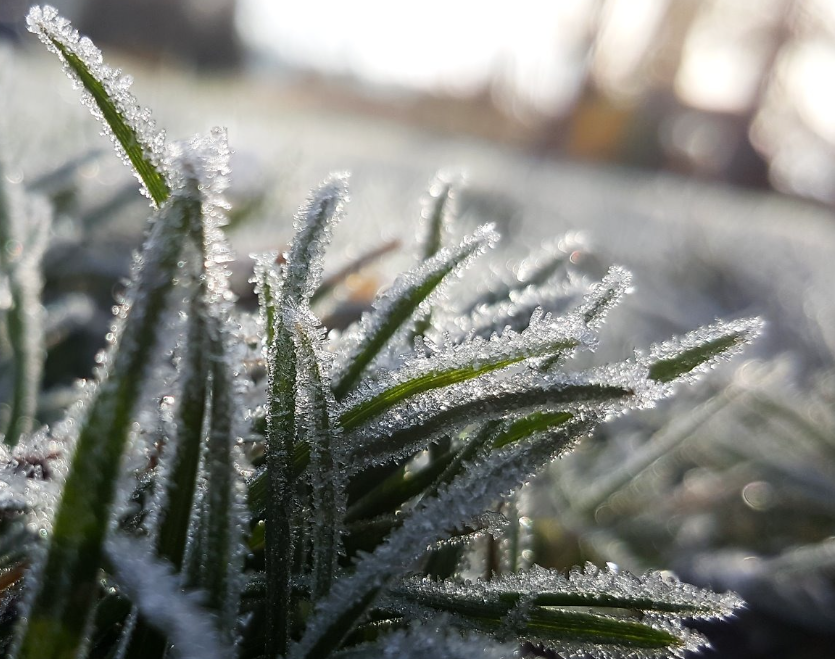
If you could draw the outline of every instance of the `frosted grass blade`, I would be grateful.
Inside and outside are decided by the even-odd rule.
[[[444,247],[451,230],[454,215],[454,211],[451,207],[454,201],[453,178],[450,174],[443,172],[437,172],[430,183],[427,195],[423,198],[418,233],[419,257],[421,261],[426,261],[435,255]],[[416,318],[412,330],[412,339],[416,336],[423,336],[431,326],[431,309]]]
[[[326,365],[323,333],[313,313],[298,310],[288,320],[288,324],[292,323],[298,354],[297,370],[300,399],[299,403],[298,438],[310,447],[310,474],[313,510],[310,531],[313,559],[311,593],[315,600],[326,595],[334,578],[342,531],[342,521],[345,511],[345,498],[343,476],[336,444],[339,434],[333,418],[336,405],[330,390],[330,381],[325,377]]]
[[[652,347],[646,357],[640,357],[648,366],[650,379],[664,383],[686,380],[693,380],[695,375],[707,371],[718,363],[740,352],[743,347],[754,340],[762,332],[763,322],[759,319],[755,318],[728,322],[718,322],[710,326],[696,330],[676,339]]]
[[[420,259],[426,261],[441,250],[444,245],[446,235],[450,232],[454,211],[451,207],[455,199],[454,184],[460,182],[460,178],[445,172],[438,172],[432,179],[426,196],[423,201],[420,219],[420,234],[418,240],[420,248]]]
[[[439,489],[438,496],[424,498],[402,526],[394,531],[373,553],[360,560],[353,574],[336,582],[329,595],[321,601],[301,640],[291,653],[291,659],[311,659],[325,656],[341,642],[391,579],[409,569],[411,562],[421,556],[427,547],[445,537],[445,529],[455,528],[476,516],[496,500],[517,487],[577,439],[590,431],[599,419],[595,414],[588,414],[584,421],[567,423],[530,441],[497,450],[486,459],[474,465],[453,482]]]
[[[345,204],[348,199],[347,175],[331,175],[313,192],[299,210],[294,221],[296,233],[290,246],[283,269],[285,273],[282,283],[282,296],[298,304],[309,302],[321,282],[324,253],[330,240],[333,227],[341,218]]]
[[[621,619],[582,611],[537,607],[524,603],[517,608],[510,604],[461,598],[437,599],[427,596],[410,599],[413,605],[416,600],[430,611],[454,614],[453,620],[461,626],[477,630],[504,640],[511,634],[521,641],[526,641],[548,649],[564,652],[571,657],[578,651],[589,657],[650,658],[660,659],[672,656],[682,656],[685,650],[697,648],[699,644],[693,642],[691,633],[671,624],[646,624],[635,619]]]
[[[176,409],[175,430],[156,470],[157,499],[145,524],[155,542],[158,555],[169,562],[184,583],[205,589],[209,596],[207,606],[216,610],[225,639],[231,641],[237,607],[236,580],[227,578],[236,565],[238,505],[233,496],[234,468],[230,458],[235,412],[240,406],[229,401],[233,390],[222,385],[228,380],[226,347],[219,326],[229,322],[230,297],[224,264],[232,258],[220,227],[225,222],[223,193],[227,183],[229,152],[224,129],[213,129],[209,134],[171,145],[172,162],[181,176],[197,176],[191,187],[192,199],[201,206],[200,221],[191,223],[182,257],[182,277],[189,285],[187,336],[176,364],[179,380],[179,404]],[[163,657],[169,642],[158,630],[150,628],[144,613],[139,619],[128,653],[129,659]]]
[[[537,309],[531,318],[526,330],[520,334],[508,329],[500,336],[493,336],[488,342],[476,336],[464,343],[442,351],[431,357],[410,360],[398,371],[388,376],[382,376],[379,382],[349,398],[345,403],[346,410],[340,415],[340,422],[345,431],[350,431],[408,398],[436,389],[464,382],[527,360],[544,357],[555,358],[565,355],[577,347],[593,345],[593,337],[581,324],[564,319],[557,320]]]
[[[238,604],[243,556],[243,540],[240,497],[235,462],[236,437],[234,421],[242,408],[237,398],[223,332],[218,319],[212,319],[209,334],[211,389],[211,412],[205,463],[206,489],[204,496],[206,532],[203,534],[206,540],[199,559],[202,565],[202,578],[199,585],[207,595],[206,606],[217,613],[222,636],[228,642],[233,642],[237,623]]]
[[[183,379],[176,419],[177,439],[173,447],[173,455],[163,457],[167,473],[161,485],[165,490],[160,508],[160,516],[156,538],[156,549],[159,556],[170,562],[178,573],[182,569],[193,509],[193,503],[201,454],[204,415],[206,410],[208,370],[204,337],[206,330],[204,303],[201,291],[195,286],[190,304],[187,336],[181,369]]]
[[[188,226],[200,216],[200,204],[187,194],[178,193],[162,208],[146,243],[140,267],[121,313],[125,315],[117,348],[112,350],[112,363],[103,376],[86,418],[82,421],[71,465],[56,513],[47,551],[37,582],[31,593],[31,606],[21,624],[20,646],[16,656],[22,659],[53,659],[74,655],[84,643],[83,634],[94,603],[104,543],[115,495],[121,458],[128,441],[133,410],[137,400],[143,371],[148,362],[162,324],[161,319]]]
[[[428,311],[430,297],[444,280],[463,269],[471,259],[482,253],[499,239],[491,225],[484,225],[455,248],[446,248],[408,273],[397,278],[391,288],[375,300],[372,311],[364,315],[358,328],[348,338],[349,347],[333,378],[333,390],[337,400],[342,399],[356,384],[365,369],[399,330],[417,313]]]
[[[105,132],[110,136],[118,154],[126,164],[130,165],[143,187],[143,191],[158,208],[168,197],[171,190],[164,171],[164,132],[157,131],[148,110],[141,109],[129,90],[131,79],[103,64],[101,52],[86,38],[80,36],[67,20],[60,17],[54,7],[35,7],[31,9],[27,17],[28,29],[39,37],[49,50],[59,57],[67,73],[77,86],[83,89],[82,101],[96,118],[102,121]]]
[[[489,581],[461,583],[453,580],[435,581],[419,577],[408,578],[392,589],[394,594],[418,602],[425,597],[435,601],[490,602],[513,606],[523,601],[530,605],[552,607],[585,607],[627,609],[654,613],[665,616],[705,620],[728,617],[742,605],[742,600],[733,593],[719,594],[683,583],[673,576],[655,570],[639,575],[608,568],[599,568],[588,562],[584,567],[573,567],[566,576],[562,571],[533,566],[529,571],[498,575]]]
[[[579,310],[579,313],[588,327],[595,329],[601,325],[606,315],[620,300],[629,289],[632,277],[630,272],[618,266],[613,266],[599,283],[594,285],[585,298],[583,303]]]
[[[294,550],[293,526],[296,509],[294,486],[296,475],[294,468],[296,409],[297,352],[291,331],[286,322],[282,283],[268,256],[256,260],[256,290],[258,294],[265,334],[264,349],[268,375],[266,415],[267,420],[266,441],[267,516],[266,525],[267,609],[267,648],[270,655],[285,654],[289,641],[292,605],[292,570]]]
[[[47,243],[52,214],[43,199],[27,197],[19,189],[11,190],[3,174],[3,166],[0,162],[0,246],[6,246],[0,250],[0,278],[5,277],[10,299],[10,306],[4,315],[12,356],[12,394],[7,426],[1,429],[6,445],[13,446],[23,437],[33,430],[45,354],[43,320],[44,313],[41,304],[42,277],[40,270],[41,260]],[[17,252],[8,247],[19,244]]]
[[[591,371],[585,374],[573,374],[569,376],[554,376],[548,380],[525,373],[504,380],[488,375],[466,385],[455,385],[445,392],[445,403],[439,407],[430,395],[410,400],[383,415],[378,423],[361,428],[349,436],[348,458],[349,470],[354,471],[402,457],[423,448],[442,433],[473,423],[499,419],[511,414],[530,414],[543,408],[564,411],[575,409],[590,410],[615,406],[631,401],[636,407],[644,394],[637,395],[636,386],[643,386],[637,378],[629,385],[625,376],[618,385],[602,371]]]
[[[586,564],[585,568],[573,567],[568,575],[534,566],[530,571],[497,576],[489,581],[460,583],[453,580],[439,581],[416,577],[405,580],[392,589],[391,594],[413,605],[454,614],[461,623],[489,633],[513,633],[520,638],[559,651],[571,652],[581,647],[594,656],[656,656],[681,655],[686,650],[697,650],[705,644],[705,639],[682,628],[680,619],[711,619],[731,616],[743,603],[734,593],[719,594],[682,583],[674,577],[651,571],[641,576]],[[641,618],[616,618],[604,616],[606,609],[640,611]],[[594,613],[584,611],[590,606]]]

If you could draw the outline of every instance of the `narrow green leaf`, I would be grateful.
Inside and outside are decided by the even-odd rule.
[[[598,283],[594,285],[586,296],[579,312],[587,326],[595,329],[601,325],[607,313],[617,304],[627,291],[631,282],[631,273],[621,267],[613,266],[609,270],[604,278]]]
[[[298,355],[296,368],[301,398],[297,423],[299,441],[304,441],[310,448],[310,472],[313,512],[309,531],[313,557],[313,565],[311,577],[311,595],[317,599],[327,594],[334,578],[339,550],[345,504],[344,479],[338,462],[336,442],[340,436],[331,414],[335,404],[323,366],[324,341],[318,321],[309,310],[298,310],[287,321],[292,324]]]
[[[248,483],[248,507],[256,519],[265,519],[269,500],[267,470],[263,469]],[[310,458],[310,446],[304,442],[298,442],[293,446],[292,476],[294,480],[303,474],[309,464]]]
[[[182,569],[191,521],[203,436],[203,425],[207,395],[208,369],[205,340],[206,328],[203,296],[199,288],[195,286],[190,303],[185,356],[182,371],[185,375],[180,395],[181,399],[177,411],[177,441],[173,444],[174,455],[170,456],[172,467],[166,479],[160,485],[166,489],[161,509],[156,545],[158,555],[171,563],[177,572]]]
[[[299,305],[309,302],[321,281],[324,252],[330,240],[332,229],[339,220],[348,197],[347,184],[347,175],[332,175],[313,191],[297,214],[294,223],[296,232],[287,254],[286,262],[283,266],[284,273],[281,295]]]
[[[294,550],[293,529],[296,505],[294,493],[295,472],[294,467],[297,350],[282,311],[281,283],[268,258],[256,263],[257,290],[265,326],[265,353],[268,375],[266,451],[267,507],[266,531],[267,603],[267,651],[272,656],[285,654],[289,643],[292,606],[292,570]]]
[[[364,317],[354,338],[354,343],[346,362],[334,377],[333,390],[337,400],[341,399],[355,386],[364,370],[380,352],[388,342],[418,311],[438,286],[452,274],[461,270],[471,258],[481,253],[498,238],[489,225],[480,229],[454,249],[445,249],[413,270],[397,279],[391,288],[375,301],[373,311]]]
[[[0,161],[0,278],[6,279],[11,301],[10,307],[3,316],[11,350],[12,391],[6,428],[0,428],[5,444],[13,446],[34,427],[45,352],[41,299],[42,279],[40,269],[42,256],[46,246],[51,220],[51,211],[43,200],[26,197],[20,189],[11,190],[4,177],[3,167]],[[14,245],[20,246],[18,252],[8,248]]]
[[[238,412],[228,355],[220,319],[212,317],[208,329],[211,384],[211,411],[206,456],[205,525],[205,545],[202,549],[202,576],[199,586],[207,595],[206,606],[218,614],[221,631],[225,640],[231,643],[234,639],[238,611],[237,588],[240,579],[242,538],[238,537],[238,504],[236,500],[236,472],[233,453],[235,446],[234,420]]]
[[[442,610],[458,613],[463,616],[478,629],[504,638],[508,628],[521,639],[544,645],[549,648],[558,650],[582,643],[593,656],[595,652],[586,644],[607,647],[617,654],[623,654],[625,650],[638,648],[650,650],[675,650],[685,645],[685,641],[671,632],[635,620],[614,618],[591,613],[534,607],[516,620],[508,624],[512,618],[509,607],[469,602],[451,608],[437,607]]]
[[[87,416],[82,422],[75,451],[57,510],[47,552],[29,612],[21,621],[20,659],[58,659],[74,655],[84,642],[83,635],[96,598],[104,542],[114,501],[121,457],[128,440],[134,407],[138,398],[144,368],[149,361],[159,332],[164,326],[161,320],[187,227],[200,213],[200,203],[187,195],[177,195],[162,209],[147,241],[139,277],[135,284],[117,349],[112,351],[113,362],[108,374],[100,384]]]
[[[498,575],[489,581],[459,583],[453,580],[433,581],[422,578],[406,579],[391,590],[394,596],[432,609],[454,613],[488,631],[510,628],[520,639],[543,643],[557,650],[566,649],[577,643],[589,643],[601,647],[649,648],[671,646],[692,649],[702,641],[679,627],[675,619],[709,619],[731,615],[743,603],[734,593],[718,594],[691,586],[657,571],[639,576],[586,564],[585,568],[573,568],[567,576],[557,570],[548,570],[535,566],[531,571]],[[657,617],[646,624],[634,619],[617,620],[610,615],[618,611],[650,613]],[[595,613],[584,612],[589,608],[595,609]],[[661,621],[666,621],[666,627],[659,627]]]
[[[509,423],[507,427],[492,440],[492,448],[497,449],[537,433],[551,430],[571,420],[574,415],[567,412],[535,412],[527,416]]]
[[[605,405],[624,401],[634,395],[634,390],[624,386],[580,381],[558,381],[544,382],[538,379],[528,381],[521,377],[518,386],[509,386],[496,382],[479,387],[475,396],[466,397],[466,392],[458,392],[459,401],[439,408],[426,409],[417,405],[414,410],[406,409],[400,412],[395,426],[378,433],[377,425],[358,432],[349,450],[348,461],[357,469],[365,465],[390,460],[426,445],[441,433],[475,422],[499,419],[513,413],[528,414],[542,408],[563,408],[574,404],[593,405]]]
[[[419,239],[422,260],[427,260],[441,250],[444,244],[444,234],[448,232],[453,213],[451,207],[454,197],[452,177],[445,172],[438,172],[430,183],[428,193],[424,201],[421,213],[421,231],[422,235]]]
[[[441,359],[436,369],[428,370],[368,398],[341,414],[340,423],[346,431],[354,430],[369,419],[377,416],[406,399],[431,390],[467,381],[497,370],[503,369],[526,360],[534,358],[561,354],[580,345],[580,340],[572,337],[560,336],[551,341],[532,343],[525,348],[512,352],[501,350],[499,346],[486,345],[488,349],[497,348],[491,352],[482,352],[469,363],[445,365]]]
[[[649,370],[649,378],[658,382],[669,383],[708,369],[716,363],[733,355],[759,335],[762,329],[762,322],[758,319],[747,319],[728,323],[722,322],[689,333],[682,337],[652,348],[646,360]]]
[[[172,455],[162,455],[162,463],[170,462],[170,467],[164,478],[158,473],[157,487],[164,488],[155,537],[157,556],[171,564],[175,572],[183,571],[186,548],[190,533],[197,525],[193,520],[195,513],[195,494],[204,436],[203,426],[208,394],[207,383],[209,377],[205,337],[206,333],[204,298],[200,287],[195,285],[192,289],[182,368],[183,379],[175,425],[177,433]],[[138,614],[126,650],[126,659],[161,659],[169,647],[168,640],[162,632],[150,625],[144,615]]]
[[[93,115],[102,121],[106,130],[113,138],[120,156],[130,164],[151,200],[158,208],[170,195],[170,187],[161,167],[164,136],[156,131],[148,112],[140,110],[134,98],[128,91],[129,81],[121,77],[119,73],[102,64],[100,51],[87,39],[83,39],[52,7],[32,7],[27,18],[29,30],[38,35],[42,42],[61,59],[68,74],[85,89],[89,97],[84,98]]]

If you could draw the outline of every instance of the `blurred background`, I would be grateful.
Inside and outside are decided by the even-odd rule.
[[[835,301],[835,2],[828,0],[518,0],[512,4],[460,0],[425,0],[421,3],[243,0],[53,0],[53,4],[104,50],[106,60],[134,74],[134,93],[175,139],[218,125],[228,126],[234,150],[232,240],[240,255],[284,245],[294,209],[310,187],[332,170],[352,170],[353,203],[335,241],[342,247],[331,268],[377,244],[402,245],[347,280],[340,308],[360,309],[394,271],[410,262],[419,195],[437,167],[464,167],[470,185],[458,195],[461,233],[484,220],[498,223],[507,273],[481,273],[482,286],[532,267],[522,255],[550,240],[572,258],[560,276],[596,278],[614,261],[632,269],[636,290],[613,314],[594,359],[623,358],[633,349],[721,318],[761,315],[769,322],[766,336],[743,357],[656,410],[621,419],[557,465],[503,512],[516,522],[514,539],[491,544],[492,567],[613,561],[627,569],[670,568],[694,583],[738,590],[750,605],[732,624],[705,627],[715,646],[712,656],[730,659],[831,659],[835,645]],[[46,263],[46,306],[69,327],[73,350],[51,350],[47,362],[43,418],[62,409],[69,381],[87,375],[107,326],[110,304],[141,233],[145,206],[57,67],[24,29],[28,0],[0,0],[0,34],[11,47],[0,65],[0,107],[11,178],[50,195],[60,212]],[[236,276],[237,292],[247,304],[247,264]],[[53,165],[64,160],[76,165],[56,173]],[[507,556],[507,546],[522,547],[520,556]]]

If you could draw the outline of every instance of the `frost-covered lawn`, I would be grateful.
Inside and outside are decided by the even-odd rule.
[[[503,639],[510,635],[562,649],[654,657],[701,645],[676,618],[726,616],[739,602],[649,572],[642,578],[586,566],[567,577],[528,566],[523,544],[538,504],[506,497],[535,471],[598,425],[603,429],[588,451],[556,464],[539,491],[596,561],[612,556],[633,570],[668,563],[701,579],[755,593],[763,581],[784,597],[794,587],[767,582],[793,538],[790,527],[772,544],[712,533],[691,511],[694,492],[715,507],[737,495],[754,512],[830,495],[833,463],[825,377],[832,368],[831,219],[827,211],[774,196],[746,195],[660,177],[539,160],[489,144],[340,112],[252,79],[197,81],[168,73],[135,89],[173,139],[201,130],[206,136],[169,147],[138,117],[130,117],[131,97],[116,95],[116,113],[128,117],[127,136],[118,138],[159,210],[117,317],[97,385],[88,385],[81,404],[50,434],[24,438],[10,462],[8,501],[33,511],[49,541],[35,565],[29,622],[20,622],[23,657],[42,647],[61,653],[83,641],[86,612],[93,611],[99,567],[114,579],[110,596],[132,604],[108,630],[137,651],[165,652],[166,637],[190,656],[220,656],[241,637],[246,651],[319,658],[347,643],[346,657],[365,652],[364,612],[372,607],[386,631],[441,613],[469,628]],[[61,104],[66,82],[36,58],[19,58],[8,76],[3,120],[23,128],[8,139],[10,184],[103,145],[75,104]],[[54,243],[101,251],[107,236],[139,236],[148,208],[119,196],[130,179],[107,154],[70,169],[68,192],[39,183],[55,200]],[[332,226],[346,207],[347,215],[334,231],[334,270],[380,240],[398,239],[404,247],[357,275],[356,302],[366,305],[393,272],[410,271],[377,298],[369,315],[347,332],[324,335],[311,308]],[[503,537],[496,565],[520,573],[475,586],[402,578],[402,572],[449,534]],[[207,130],[214,124],[229,125],[233,202],[256,209],[232,233],[238,254],[260,253],[255,270],[261,317],[233,309],[226,292],[228,255],[221,230],[228,155],[225,132]],[[414,237],[422,184],[439,165],[465,165],[471,185],[456,194],[461,217],[441,240]],[[768,335],[747,355],[787,366],[778,368],[748,363],[736,380],[727,372],[699,393],[713,398],[693,412],[694,398],[667,403],[672,388],[758,334],[754,314],[768,319]],[[57,439],[55,474],[67,473],[67,488],[58,498],[46,468],[42,492],[12,475],[14,463],[45,455],[51,438]],[[456,657],[458,641],[417,624],[372,647],[385,652],[420,642],[438,642]],[[737,546],[777,558],[771,572],[741,574],[720,551]],[[773,429],[764,442],[756,436],[775,419],[791,422],[807,448],[794,462]],[[829,563],[824,537],[806,534],[801,572],[812,577]],[[423,221],[443,227],[448,178],[440,177],[423,205]],[[353,170],[349,206],[343,176],[328,179],[299,211],[294,232],[289,219],[306,190],[332,170]],[[570,608],[583,605],[652,612],[645,618],[618,621]],[[595,344],[602,318],[631,285],[636,292],[608,317],[595,355],[568,358]],[[604,426],[613,416],[658,404],[660,411]],[[702,325],[706,328],[631,356],[631,350]],[[473,260],[495,245],[499,231],[504,245],[469,269],[467,284],[456,281]],[[537,271],[560,257],[563,282]],[[73,52],[72,38],[49,22],[45,29]],[[394,464],[378,488],[360,478]],[[477,515],[500,497],[505,518]],[[209,594],[201,606],[181,591],[196,587]],[[710,472],[731,487],[698,488]],[[802,495],[791,499],[780,488],[793,478]],[[83,45],[76,55],[84,68],[96,53]],[[9,282],[14,296],[21,276],[11,260]],[[250,269],[246,264],[234,285],[243,292]],[[137,378],[148,362],[156,366],[145,384]],[[125,249],[110,255],[118,276]],[[62,460],[62,446],[75,445],[75,458]],[[245,456],[234,441],[239,435],[251,443]],[[444,577],[451,573],[423,565],[423,573]],[[242,515],[245,488],[253,526]],[[290,243],[286,263],[273,253]],[[792,403],[803,398],[818,416]],[[18,341],[19,354],[38,354]]]

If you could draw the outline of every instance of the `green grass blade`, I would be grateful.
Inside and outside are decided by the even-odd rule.
[[[333,391],[338,401],[342,399],[357,383],[363,372],[389,341],[419,310],[428,311],[427,299],[450,274],[458,272],[473,258],[498,240],[491,226],[485,226],[466,239],[456,248],[443,250],[413,270],[397,279],[390,289],[375,301],[373,312],[364,316],[344,364],[340,367],[334,377]]]
[[[324,252],[330,240],[332,229],[341,217],[348,195],[346,175],[333,175],[324,181],[308,198],[297,214],[294,223],[296,232],[287,254],[286,262],[283,266],[284,273],[281,296],[298,304],[308,303],[320,284],[322,273]]]
[[[111,135],[120,157],[131,166],[143,186],[143,191],[158,208],[169,197],[170,189],[162,166],[164,135],[156,130],[147,110],[140,110],[134,98],[128,91],[129,82],[117,72],[102,64],[100,51],[87,39],[81,38],[75,30],[50,7],[32,7],[27,18],[29,30],[37,35],[46,46],[60,58],[68,75],[87,91],[83,99],[94,116],[102,121],[106,131]]]
[[[364,423],[409,398],[436,389],[464,382],[527,360],[545,357],[558,358],[588,341],[581,328],[551,323],[549,317],[536,314],[527,330],[521,334],[508,331],[501,337],[497,337],[488,342],[478,338],[432,358],[419,360],[407,365],[388,379],[383,380],[382,391],[369,395],[364,393],[362,399],[340,415],[340,423],[346,431],[352,431]],[[390,380],[394,383],[386,386]]]
[[[298,354],[297,371],[300,398],[298,426],[298,438],[310,447],[310,478],[312,493],[312,517],[309,531],[313,558],[311,581],[311,594],[316,600],[327,594],[334,580],[339,552],[345,503],[344,479],[339,465],[336,442],[340,436],[333,417],[335,404],[323,366],[325,352],[324,339],[318,321],[312,313],[299,310],[288,321],[293,326]]]
[[[207,595],[206,606],[218,614],[220,628],[225,639],[231,643],[234,639],[238,610],[238,588],[240,581],[242,539],[239,528],[239,507],[236,494],[235,444],[236,440],[234,419],[239,412],[239,404],[234,393],[234,384],[220,320],[212,318],[209,335],[211,386],[211,407],[206,459],[205,521],[207,529],[204,535],[206,542],[202,552],[202,579],[199,586]]]
[[[183,379],[176,419],[177,438],[173,445],[173,455],[162,454],[161,466],[165,470],[157,475],[157,487],[164,488],[157,524],[155,549],[157,556],[171,564],[176,573],[182,570],[190,532],[193,527],[194,501],[203,442],[203,426],[208,394],[207,386],[208,374],[205,339],[206,328],[202,294],[198,286],[194,286],[190,302],[185,353],[181,367]],[[126,659],[162,659],[168,647],[168,640],[162,632],[150,625],[143,615],[137,615],[136,624],[126,650]]]
[[[604,278],[598,283],[594,285],[586,296],[582,305],[579,310],[579,314],[588,327],[596,328],[601,325],[606,315],[620,300],[628,290],[631,282],[631,273],[621,267],[613,266],[609,270]]]
[[[487,631],[497,631],[503,625],[512,627],[520,639],[539,642],[558,651],[576,643],[589,643],[600,648],[621,646],[629,648],[677,647],[686,645],[692,650],[694,640],[676,624],[679,619],[710,619],[730,616],[743,603],[734,593],[718,594],[691,586],[657,571],[639,576],[586,564],[585,568],[572,568],[567,576],[559,571],[535,567],[527,572],[498,575],[489,581],[460,583],[453,580],[433,581],[416,577],[405,580],[393,588],[394,595],[415,604],[460,615]],[[650,613],[656,616],[650,624],[643,624],[634,618],[616,621],[610,615],[618,611]],[[589,608],[609,615],[605,617],[583,611]],[[666,629],[660,629],[656,621],[671,622]],[[582,629],[575,626],[582,621]]]
[[[162,485],[167,490],[164,499],[165,504],[161,510],[156,545],[158,555],[171,563],[177,572],[182,569],[192,513],[203,437],[203,424],[206,407],[208,370],[205,341],[206,326],[201,292],[195,287],[190,305],[186,347],[182,371],[185,375],[177,411],[177,437],[170,472]]]
[[[44,313],[41,304],[42,277],[40,271],[41,258],[46,247],[51,221],[51,212],[44,202],[24,196],[21,190],[11,190],[4,177],[3,166],[0,162],[0,247],[0,277],[6,278],[12,306],[3,315],[11,350],[12,394],[6,426],[0,430],[7,445],[13,446],[33,429],[36,413],[45,353],[43,322]],[[18,252],[9,247],[20,245]]]
[[[707,370],[720,361],[728,358],[738,352],[760,334],[763,324],[759,319],[747,319],[727,323],[721,322],[689,333],[682,337],[651,348],[649,355],[645,360],[649,370],[649,378],[658,382],[667,383],[690,377],[694,374]]]
[[[574,415],[567,412],[535,412],[529,415],[511,422],[492,440],[492,449],[498,449],[537,433],[549,431],[571,420]]]
[[[121,458],[129,437],[133,411],[139,396],[142,372],[149,361],[159,332],[164,326],[161,321],[187,227],[200,213],[200,202],[178,194],[161,212],[147,241],[140,272],[131,295],[131,301],[109,372],[100,384],[87,416],[82,422],[75,450],[51,531],[47,553],[32,596],[31,608],[21,622],[21,638],[17,658],[22,659],[56,659],[74,655],[84,643],[83,635],[96,598],[105,537],[115,496]]]
[[[265,469],[258,473],[248,484],[248,506],[255,519],[265,519],[269,500],[267,470]],[[304,442],[297,442],[293,447],[292,470],[292,476],[294,480],[304,473],[310,462],[310,446]]]
[[[617,657],[629,650],[642,650],[678,651],[686,645],[686,640],[670,630],[643,623],[633,618],[622,619],[575,610],[548,609],[535,606],[524,609],[516,609],[514,604],[501,601],[482,601],[451,596],[435,598],[428,594],[418,597],[408,597],[408,600],[436,611],[450,613],[460,616],[467,624],[485,633],[505,638],[509,632],[520,639],[542,645],[550,649],[561,650],[570,649],[580,644],[592,656],[598,655],[607,656],[606,649]],[[656,656],[665,656],[664,652]]]
[[[424,201],[421,213],[421,231],[422,235],[419,239],[421,259],[425,261],[435,255],[444,245],[444,237],[449,231],[453,213],[451,207],[455,197],[453,185],[453,179],[448,173],[438,172],[430,183],[428,193]]]
[[[523,600],[537,606],[556,607],[587,607],[635,610],[691,619],[712,619],[730,616],[742,605],[742,600],[733,593],[720,594],[683,583],[676,578],[654,570],[641,576],[588,564],[583,567],[573,567],[566,576],[562,571],[534,566],[530,571],[498,575],[488,583],[460,584],[449,581],[428,585],[424,579],[412,578],[405,581],[403,588],[417,598],[428,595],[439,600],[443,598],[500,602],[508,606],[515,605]]]
[[[291,332],[282,313],[281,283],[268,257],[256,263],[257,290],[266,332],[265,347],[268,376],[266,451],[267,507],[266,532],[267,602],[267,651],[270,656],[285,654],[290,640],[292,601],[292,569],[294,552],[293,527],[296,506],[294,490],[295,474],[294,466],[295,440],[296,374],[297,353]]]
[[[514,385],[498,382],[484,382],[473,394],[459,389],[456,393],[457,403],[427,409],[421,405],[397,411],[396,420],[360,429],[355,434],[348,452],[348,462],[355,471],[368,465],[397,459],[422,448],[442,433],[473,423],[504,418],[510,414],[530,414],[545,407],[561,409],[578,405],[586,408],[621,404],[635,397],[635,391],[627,386],[601,383],[582,379],[546,382],[521,376]],[[384,432],[377,431],[379,427],[385,428]]]

